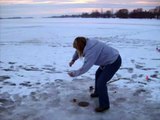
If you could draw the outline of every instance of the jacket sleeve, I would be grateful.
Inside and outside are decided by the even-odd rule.
[[[73,53],[72,61],[76,61],[79,57],[77,51],[75,51],[74,55]]]
[[[75,77],[85,73],[86,72],[93,66],[96,61],[98,57],[97,53],[95,52],[93,52],[85,55],[85,59],[83,64],[81,68],[77,70],[73,71],[72,72]]]

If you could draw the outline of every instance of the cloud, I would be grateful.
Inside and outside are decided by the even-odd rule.
[[[3,4],[74,4],[87,3],[91,3],[97,1],[95,0],[1,0],[0,3]]]
[[[24,5],[28,6],[30,5],[37,6],[42,5],[42,7],[46,5],[51,6],[57,8],[57,7],[72,8],[117,8],[123,8],[121,7],[129,8],[146,7],[153,7],[160,5],[160,4],[159,0],[133,0],[135,1],[127,0],[116,0],[112,1],[104,0],[0,0],[1,7],[3,5]]]
[[[32,2],[32,0],[0,0],[0,4],[26,4]]]
[[[138,8],[151,9],[155,8],[156,6],[160,5],[160,4],[159,0],[133,0],[135,1],[129,0],[116,0],[112,1],[106,0],[0,0],[1,10],[1,16],[26,16],[39,16],[60,15],[69,14],[73,14],[85,12],[90,12],[93,10],[101,10],[103,7],[103,10],[109,10],[113,9],[115,10],[123,8],[129,9],[130,10]]]

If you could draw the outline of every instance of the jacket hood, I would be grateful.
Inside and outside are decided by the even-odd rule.
[[[84,53],[87,53],[85,52],[93,48],[98,42],[97,40],[93,40],[87,39],[87,41],[86,45],[84,49]]]

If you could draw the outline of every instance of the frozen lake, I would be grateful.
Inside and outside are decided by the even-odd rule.
[[[135,120],[136,116],[141,120],[158,120],[158,116],[160,115],[160,94],[159,96],[160,87],[160,20],[152,19],[101,19],[63,18],[49,19],[45,18],[37,18],[33,19],[4,19],[0,20],[0,117],[4,120],[19,120],[23,119],[30,120],[51,120],[51,118],[55,120],[62,120],[63,117],[67,115],[66,120],[76,120],[78,115],[80,120],[93,120],[102,119],[115,120],[122,118],[125,120]],[[89,86],[94,85],[94,76],[97,66],[92,67],[88,72],[81,76],[76,78],[71,78],[67,75],[67,71],[77,69],[82,65],[83,60],[79,60],[71,69],[68,65],[72,57],[74,50],[72,47],[72,43],[76,36],[85,36],[85,37],[97,39],[118,49],[122,57],[123,62],[121,68],[113,78],[112,80],[120,79],[110,84],[109,83],[109,88],[112,110],[101,115],[96,115],[93,110],[97,102],[98,101],[90,99],[88,90]],[[86,108],[80,108],[70,101],[74,98],[81,100],[85,100],[90,102],[90,106]],[[125,95],[122,93],[126,92]]]

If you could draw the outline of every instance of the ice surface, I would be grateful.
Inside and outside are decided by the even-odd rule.
[[[38,19],[28,19],[10,20],[4,19],[0,20],[0,100],[0,118],[3,120],[54,120],[74,120],[78,118],[80,120],[115,120],[119,119],[128,120],[158,120],[160,113],[160,97],[159,93],[160,89],[160,52],[155,49],[160,47],[160,21],[153,19],[84,19],[80,18],[48,19],[36,18]],[[121,68],[112,79],[108,86],[111,105],[111,109],[103,114],[98,114],[94,112],[94,108],[98,105],[98,100],[89,98],[89,87],[94,85],[94,75],[98,66],[92,67],[88,72],[81,76],[76,78],[72,78],[67,75],[67,71],[78,69],[84,61],[79,59],[71,69],[68,65],[74,51],[71,44],[76,36],[84,36],[97,39],[118,49],[122,57],[123,62]],[[76,99],[79,101],[86,101],[90,103],[88,107],[84,108],[79,107],[77,103],[73,103],[72,99]]]

